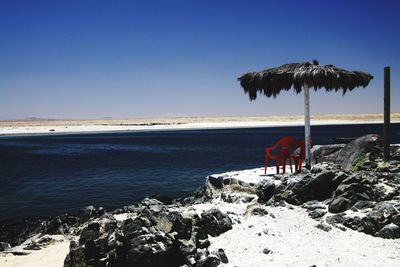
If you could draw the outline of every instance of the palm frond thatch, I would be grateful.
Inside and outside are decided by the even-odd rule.
[[[267,69],[262,71],[247,73],[238,78],[245,92],[249,94],[250,100],[256,99],[258,92],[268,97],[275,97],[283,90],[289,91],[292,87],[298,93],[302,92],[302,87],[306,84],[311,88],[317,89],[324,88],[328,91],[336,91],[343,90],[343,94],[357,87],[366,87],[373,78],[371,74],[359,71],[349,71],[335,67],[334,65],[319,65],[318,61],[314,60],[313,62],[293,63],[287,64],[274,68]]]

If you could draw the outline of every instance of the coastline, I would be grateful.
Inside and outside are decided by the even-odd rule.
[[[149,121],[145,123],[119,123],[118,125],[114,123],[103,124],[87,123],[77,124],[60,121],[56,123],[49,121],[44,122],[40,121],[36,123],[32,122],[24,124],[23,122],[14,123],[8,122],[0,122],[0,137],[25,136],[48,135],[86,134],[109,133],[139,132],[152,131],[168,131],[191,130],[231,129],[250,128],[279,127],[289,127],[304,126],[304,121],[299,119],[287,120],[277,120],[252,120],[242,121],[238,120],[218,121],[189,122],[187,121],[153,122]],[[384,122],[381,120],[358,120],[316,119],[311,121],[311,126],[330,125],[368,124],[379,124]],[[400,123],[400,120],[392,120],[392,123]]]
[[[271,166],[265,176],[263,168],[239,170],[210,175],[205,179],[205,186],[190,197],[176,200],[160,195],[111,211],[87,207],[80,217],[62,216],[43,222],[44,228],[22,244],[0,253],[0,266],[83,266],[90,261],[112,264],[118,242],[129,245],[129,252],[124,250],[120,256],[135,264],[143,258],[147,264],[137,266],[158,266],[151,263],[167,260],[166,266],[207,266],[212,262],[216,266],[265,266],[266,261],[272,266],[311,266],[315,265],[344,266],[394,266],[399,259],[400,243],[399,209],[400,185],[400,150],[398,146],[392,146],[393,161],[385,164],[372,146],[379,146],[379,141],[372,134],[359,138],[365,143],[355,142],[348,145],[369,155],[369,160],[352,171],[346,171],[342,163],[316,163],[310,171],[305,169],[299,174],[290,174],[290,168],[286,165],[286,174],[275,175],[276,169]],[[171,256],[176,252],[183,257],[178,265]],[[328,146],[320,146],[321,153],[330,151]],[[347,153],[348,149],[342,148],[338,153]],[[150,256],[145,248],[151,248],[153,252]]]

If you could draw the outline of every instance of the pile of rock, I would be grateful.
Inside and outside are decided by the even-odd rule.
[[[64,215],[34,220],[22,220],[0,221],[0,240],[8,241],[0,243],[0,251],[4,251],[8,248],[22,244],[23,242],[36,236],[51,235],[70,235],[75,233],[77,227],[91,219],[102,215],[106,212],[102,207],[96,208],[93,206],[88,206],[73,214],[64,214]]]
[[[76,242],[71,242],[70,251],[65,260],[64,267],[75,266],[180,266],[184,265],[191,266],[216,266],[222,262],[226,262],[227,258],[222,249],[211,254],[207,249],[210,244],[207,236],[217,236],[231,229],[232,222],[229,216],[214,208],[204,212],[200,216],[196,214],[188,216],[170,209],[172,206],[166,205],[155,199],[145,199],[140,203],[128,207],[129,213],[132,217],[117,221],[119,209],[115,214],[106,213],[99,217],[88,221],[80,231],[79,238]]]
[[[282,201],[296,205],[301,205],[309,211],[309,216],[324,223],[331,224],[345,230],[343,226],[372,235],[387,238],[400,238],[400,146],[391,146],[391,162],[383,162],[381,155],[381,141],[374,135],[367,135],[356,140],[334,152],[333,159],[334,163],[321,163],[314,165],[310,171],[304,170],[299,174],[293,175],[287,174],[275,175],[274,179],[281,180],[280,186],[274,188],[270,181],[262,182],[257,186],[257,192],[259,199],[268,204],[273,204]],[[348,151],[357,151],[358,160]],[[339,155],[347,156],[347,163],[342,157],[339,163]],[[326,161],[328,156],[324,155]]]
[[[270,205],[284,205],[288,203],[294,205],[300,205],[308,211],[309,216],[319,221],[318,228],[325,230],[331,229],[329,224],[344,230],[348,228],[384,238],[400,238],[400,146],[391,146],[391,161],[385,163],[382,158],[382,140],[376,135],[366,135],[355,140],[346,145],[319,146],[313,151],[316,158],[325,162],[315,164],[311,170],[303,169],[301,173],[295,174],[281,174],[266,178],[257,184],[246,183],[227,175],[213,176],[208,177],[208,192],[215,195],[220,194],[225,202],[244,202],[243,197],[232,197],[234,189],[241,191],[252,192],[258,196],[258,202]]]

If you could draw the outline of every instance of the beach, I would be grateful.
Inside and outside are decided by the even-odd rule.
[[[207,249],[196,249],[203,259],[217,260],[218,264],[213,266],[244,266],[255,267],[268,265],[273,266],[352,266],[356,267],[371,266],[396,266],[400,255],[400,239],[382,238],[347,228],[337,221],[333,221],[329,218],[336,218],[338,214],[327,211],[327,203],[310,201],[301,206],[285,203],[258,203],[255,191],[258,185],[267,179],[278,187],[282,184],[283,179],[303,179],[292,175],[274,177],[277,168],[271,166],[265,176],[263,168],[235,171],[211,175],[206,178],[206,186],[209,191],[206,200],[201,198],[185,204],[175,203],[167,205],[155,199],[146,199],[139,203],[101,216],[96,215],[87,222],[75,227],[66,235],[45,235],[52,241],[37,250],[26,249],[27,244],[40,243],[40,236],[36,235],[19,246],[13,248],[5,253],[0,253],[0,265],[5,267],[20,266],[38,267],[43,266],[70,266],[68,262],[72,260],[73,267],[79,265],[76,243],[90,237],[87,232],[94,225],[100,225],[100,231],[104,235],[98,239],[103,240],[108,227],[121,227],[126,236],[129,223],[142,220],[143,216],[164,216],[161,214],[179,214],[185,218],[205,217],[208,212],[218,210],[225,216],[229,215],[230,229],[220,230],[217,235],[208,236],[209,244]],[[177,235],[173,230],[180,232],[170,217],[159,217],[155,226],[168,234],[161,233],[161,241],[169,235]],[[370,209],[359,209],[357,213],[350,209],[341,215],[348,218],[352,216],[369,216]],[[149,260],[168,249],[163,246],[155,248]],[[323,211],[324,215],[320,218],[311,217],[311,213],[316,210]],[[143,226],[142,234],[148,237],[155,232]],[[329,165],[317,165],[322,174],[329,170]],[[222,189],[215,183],[220,179],[227,181]],[[145,246],[155,246],[148,238]],[[180,240],[186,247],[191,241]],[[172,266],[170,258],[164,266]],[[17,256],[12,253],[24,253],[27,255]],[[226,258],[221,257],[221,248]],[[145,210],[147,215],[142,214],[140,210]],[[286,172],[291,173],[288,166]],[[65,257],[70,260],[64,262]]]
[[[154,118],[112,119],[114,118],[100,119],[79,119],[74,120],[62,119],[39,119],[35,118],[16,120],[4,120],[0,121],[0,136],[25,135],[62,134],[118,132],[142,131],[179,130],[208,129],[252,128],[290,126],[299,126],[304,125],[304,118],[301,114],[291,116],[256,116],[248,117],[244,116],[208,117],[176,117]],[[311,117],[311,125],[337,125],[350,124],[383,123],[383,114],[329,114],[327,115],[315,115]],[[391,113],[391,119],[393,123],[400,122],[400,113]]]

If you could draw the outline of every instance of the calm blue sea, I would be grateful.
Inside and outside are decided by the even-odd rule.
[[[278,138],[289,134],[302,139],[304,127],[277,127],[273,128],[169,131],[64,135],[19,137],[0,137],[0,219],[9,219],[35,217],[49,215],[57,215],[89,205],[101,206],[110,209],[130,204],[156,192],[162,193],[175,197],[187,196],[204,183],[204,177],[210,174],[262,166],[264,147],[273,144]],[[324,144],[331,143],[331,137],[356,137],[369,133],[382,134],[382,125],[372,124],[362,125],[320,126],[312,127],[312,136],[315,144]],[[392,124],[392,143],[400,143],[400,124]]]

